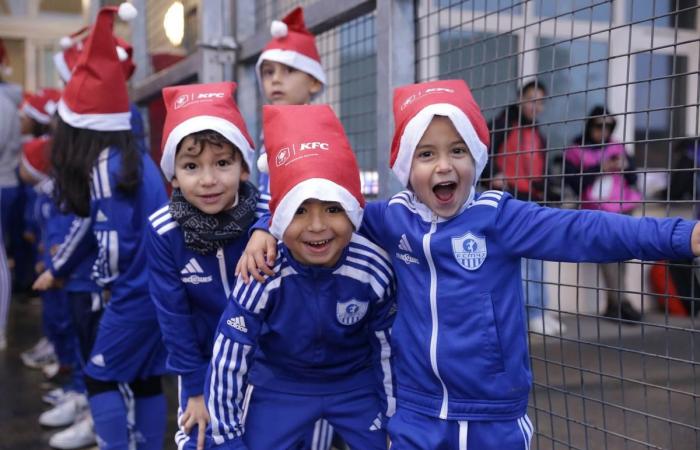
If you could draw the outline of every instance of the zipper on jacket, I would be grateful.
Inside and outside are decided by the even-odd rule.
[[[226,268],[225,257],[223,248],[221,247],[217,249],[216,257],[217,256],[220,273],[221,278],[225,293],[227,301],[230,295],[230,287],[227,274]]]
[[[439,373],[437,362],[437,348],[438,328],[437,305],[436,293],[437,287],[437,279],[435,266],[431,255],[430,244],[431,236],[435,233],[437,225],[437,216],[432,213],[431,226],[430,230],[423,238],[423,249],[429,266],[430,274],[430,304],[432,325],[432,329],[430,343],[430,360],[433,371],[435,375],[440,382],[443,390],[443,398],[439,416],[442,419],[447,419],[448,407],[448,393],[445,385]]]

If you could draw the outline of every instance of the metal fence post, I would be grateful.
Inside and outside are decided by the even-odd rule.
[[[413,83],[415,79],[415,19],[414,2],[410,0],[395,0],[391,1],[378,1],[376,8],[377,77],[377,144],[376,148],[377,168],[379,175],[379,198],[387,198],[402,188],[389,169],[389,151],[391,144],[393,131],[392,108],[392,97],[394,88],[401,85]]]
[[[235,62],[235,55],[236,43],[232,35],[231,25],[233,17],[233,0],[202,0],[201,6],[200,27],[201,42],[198,44],[202,51],[202,67],[200,73],[199,81],[205,83],[221,81],[232,78],[232,68]]]

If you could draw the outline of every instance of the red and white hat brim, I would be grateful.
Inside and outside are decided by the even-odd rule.
[[[76,128],[83,128],[98,131],[122,131],[131,129],[131,112],[127,111],[122,113],[86,114],[82,114],[72,111],[62,98],[58,104],[58,112],[63,121]]]
[[[58,73],[62,80],[66,83],[70,80],[72,72],[69,68],[65,60],[63,52],[58,52],[53,55],[53,61]]]
[[[332,181],[324,178],[311,178],[303,181],[296,185],[285,194],[275,209],[270,226],[270,234],[281,240],[286,229],[292,221],[297,210],[302,203],[308,199],[316,199],[320,201],[337,202],[344,208],[346,214],[356,230],[360,227],[363,215],[363,209],[356,198],[348,190]]]
[[[262,82],[260,69],[262,64],[265,60],[281,63],[307,73],[315,78],[325,87],[327,83],[326,75],[320,62],[296,51],[279,49],[270,49],[263,52],[260,56],[256,64],[256,74],[260,88],[262,89]],[[321,91],[315,95],[319,95]]]
[[[251,170],[255,161],[254,150],[239,128],[229,121],[217,116],[202,115],[193,117],[186,120],[177,125],[169,134],[164,147],[160,165],[163,172],[167,180],[171,181],[175,173],[175,157],[178,144],[187,136],[193,133],[205,130],[212,130],[217,132],[222,135],[240,150],[249,170]]]
[[[22,164],[24,168],[35,180],[40,181],[47,179],[48,175],[35,168],[29,161],[23,153],[21,157]]]
[[[37,109],[29,103],[25,103],[22,108],[23,112],[28,116],[38,122],[45,125],[50,123],[51,117],[45,113]]]
[[[488,148],[479,138],[476,131],[468,117],[461,109],[454,105],[445,103],[427,105],[411,119],[406,126],[400,140],[398,155],[392,167],[393,172],[404,187],[408,187],[411,167],[415,149],[423,136],[434,116],[445,116],[449,118],[468,147],[475,162],[475,171],[474,184],[478,181],[486,164],[488,156]]]

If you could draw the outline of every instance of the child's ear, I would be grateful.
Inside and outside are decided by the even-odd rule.
[[[314,96],[316,94],[320,92],[323,86],[321,82],[315,78],[311,77],[313,81],[312,82],[309,90],[310,96]]]
[[[179,182],[175,176],[174,175],[171,181],[171,184],[173,188],[179,188]]]
[[[240,179],[240,180],[244,182],[248,181],[250,177],[250,173],[245,169],[241,172]]]

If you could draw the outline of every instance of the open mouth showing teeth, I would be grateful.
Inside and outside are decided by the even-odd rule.
[[[327,240],[317,241],[309,241],[305,242],[306,244],[307,245],[308,245],[315,248],[320,248],[324,246],[331,241],[329,240],[331,239],[325,239]]]
[[[446,201],[450,199],[454,193],[457,187],[457,182],[444,182],[438,184],[433,187],[433,191],[436,196],[439,200]]]

